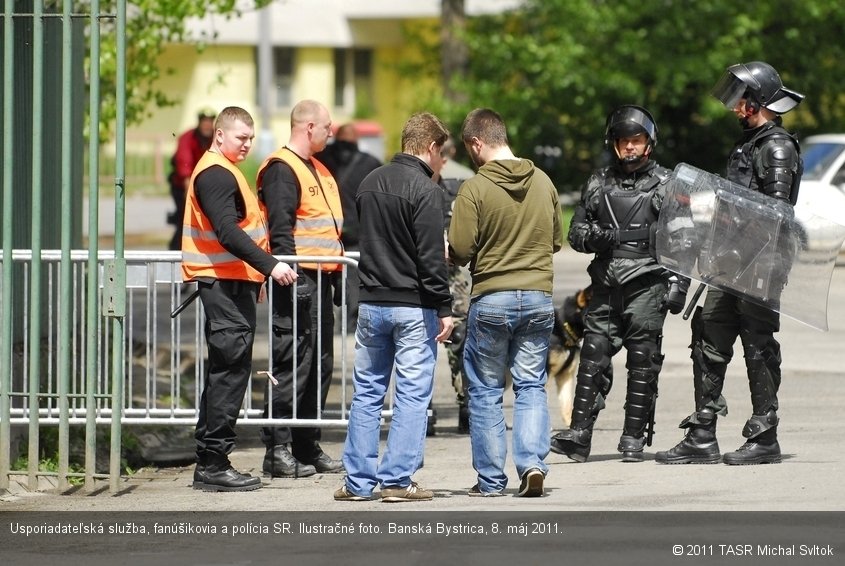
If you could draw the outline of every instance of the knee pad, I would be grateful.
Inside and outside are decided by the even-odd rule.
[[[610,344],[607,338],[598,334],[593,333],[589,333],[585,335],[581,350],[581,359],[593,362],[597,364],[602,364],[610,359]]]
[[[585,336],[580,355],[581,358],[578,373],[581,381],[584,377],[589,376],[592,380],[592,384],[597,387],[600,391],[605,392],[609,391],[610,385],[608,373],[606,370],[611,364],[610,353],[610,342],[604,337],[597,334],[590,333]]]
[[[626,345],[627,353],[627,360],[626,367],[630,370],[636,370],[658,372],[662,366],[663,357],[657,342],[644,341],[630,343]]]

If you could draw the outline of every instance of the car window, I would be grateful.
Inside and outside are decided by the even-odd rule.
[[[805,145],[802,149],[802,153],[804,164],[803,180],[820,180],[838,157],[845,149],[845,144],[826,142],[819,143],[810,143]]]

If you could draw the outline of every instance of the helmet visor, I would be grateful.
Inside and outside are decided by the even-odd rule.
[[[623,106],[612,112],[607,121],[606,137],[611,140],[634,136],[641,133],[645,134],[654,144],[657,139],[657,128],[651,116],[644,111],[640,107],[632,106]]]
[[[730,70],[727,70],[712,89],[711,94],[725,106],[728,110],[733,110],[742,98],[743,98],[748,87],[744,81],[743,81]]]

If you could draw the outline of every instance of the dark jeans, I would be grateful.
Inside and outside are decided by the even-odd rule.
[[[259,284],[243,281],[218,280],[211,283],[197,283],[206,318],[205,331],[208,353],[204,386],[201,397],[195,435],[199,462],[224,465],[228,463],[228,455],[235,447],[235,426],[250,378],[253,344],[256,321],[256,304]]]
[[[279,383],[275,386],[268,385],[264,406],[264,416],[268,417],[271,404],[273,418],[317,419],[325,404],[333,374],[333,331],[332,274],[300,269],[296,292],[296,328],[294,332],[294,290],[292,286],[273,285],[273,373]],[[291,443],[294,456],[307,460],[313,457],[311,451],[320,438],[320,427],[281,427],[265,427],[262,431],[262,440],[268,447]],[[294,366],[294,350],[296,354],[296,362]]]

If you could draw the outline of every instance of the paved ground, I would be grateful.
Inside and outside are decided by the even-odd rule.
[[[153,540],[161,546],[98,538],[94,549],[80,538],[62,548],[85,564],[257,563],[286,556],[307,558],[310,564],[394,564],[398,554],[408,564],[511,564],[518,561],[530,563],[566,556],[577,563],[624,564],[677,563],[675,543],[683,542],[682,555],[698,555],[698,563],[732,563],[738,555],[723,545],[757,544],[744,555],[752,563],[837,564],[836,558],[818,553],[787,559],[766,554],[766,545],[790,545],[797,556],[805,542],[830,546],[835,557],[845,552],[845,482],[845,442],[840,417],[845,398],[841,352],[845,339],[845,268],[834,271],[829,304],[830,332],[822,333],[785,318],[782,323],[783,373],[780,438],[785,460],[779,465],[739,467],[726,466],[660,465],[653,461],[654,452],[673,446],[683,436],[677,425],[693,408],[688,323],[673,315],[665,326],[664,351],[666,355],[656,416],[656,438],[643,463],[623,464],[615,448],[621,430],[624,395],[624,356],[615,359],[617,382],[597,424],[591,459],[582,465],[550,453],[545,498],[527,499],[513,497],[519,480],[510,461],[508,497],[485,499],[467,497],[466,490],[475,483],[468,436],[456,434],[457,414],[444,354],[440,358],[435,397],[438,418],[435,436],[427,440],[424,466],[414,479],[436,493],[432,502],[392,505],[375,501],[358,503],[334,502],[331,493],[342,483],[339,475],[318,475],[303,479],[264,479],[264,489],[246,493],[210,494],[190,489],[192,467],[145,469],[124,480],[121,492],[112,495],[105,487],[91,494],[83,491],[28,493],[19,488],[0,494],[0,523],[25,516],[36,522],[56,517],[55,511],[86,511],[103,520],[107,512],[130,512],[139,520],[224,522],[221,512],[234,511],[239,522],[276,524],[280,518],[321,522],[392,521],[430,525],[443,519],[464,525],[484,520],[489,533],[491,521],[527,525],[539,522],[567,532],[565,539],[530,534],[506,539],[448,537],[443,533],[421,538],[407,537],[356,539],[302,535],[294,539],[242,539],[240,547],[218,539],[188,537]],[[743,442],[740,432],[750,412],[750,400],[741,358],[729,368],[726,391],[731,413],[719,422],[719,440],[723,452],[735,449]],[[566,250],[556,257],[556,298],[585,285],[588,257]],[[7,527],[0,524],[0,545],[12,563],[43,563],[41,539],[9,538]],[[237,468],[259,475],[263,449],[250,428],[232,458]],[[326,430],[322,447],[335,458],[341,455],[344,431]],[[561,427],[554,395],[549,395],[553,426]],[[504,401],[509,411],[513,395],[507,394]]]
[[[511,497],[480,501],[464,494],[475,481],[468,436],[456,434],[457,412],[443,354],[439,363],[435,402],[439,414],[435,436],[427,439],[425,465],[416,477],[420,484],[435,491],[435,500],[415,506],[429,510],[471,510],[475,509],[544,510],[588,509],[610,510],[845,510],[845,486],[840,478],[845,465],[845,440],[838,425],[841,407],[845,405],[845,386],[840,352],[845,339],[845,269],[835,269],[830,298],[830,332],[822,333],[785,318],[779,336],[784,351],[780,438],[784,454],[783,464],[745,467],[657,465],[653,460],[654,451],[671,447],[683,436],[676,424],[692,410],[688,324],[678,316],[670,317],[665,328],[664,348],[666,359],[660,384],[655,441],[643,463],[623,464],[615,449],[622,423],[624,356],[615,359],[617,381],[595,430],[593,452],[588,463],[580,464],[550,453],[546,497],[534,501]],[[265,480],[264,490],[238,494],[207,494],[190,490],[191,467],[146,469],[125,480],[125,490],[114,496],[103,490],[93,495],[77,491],[65,494],[52,492],[31,494],[16,490],[3,496],[0,505],[5,510],[174,510],[298,510],[355,509],[378,510],[388,507],[376,501],[356,504],[333,502],[331,493],[340,483],[340,476],[318,475],[310,478]],[[726,390],[731,412],[719,422],[719,441],[724,452],[742,444],[740,432],[751,408],[741,358],[729,368]],[[567,250],[557,255],[556,295],[560,296],[584,284],[587,257]],[[259,473],[263,450],[255,441],[254,429],[244,430],[245,441],[232,457],[241,470]],[[342,452],[343,431],[327,430],[323,447],[336,458]],[[561,427],[554,395],[549,396],[554,427]],[[511,494],[519,483],[510,463]],[[509,409],[513,395],[507,394],[504,401]]]

